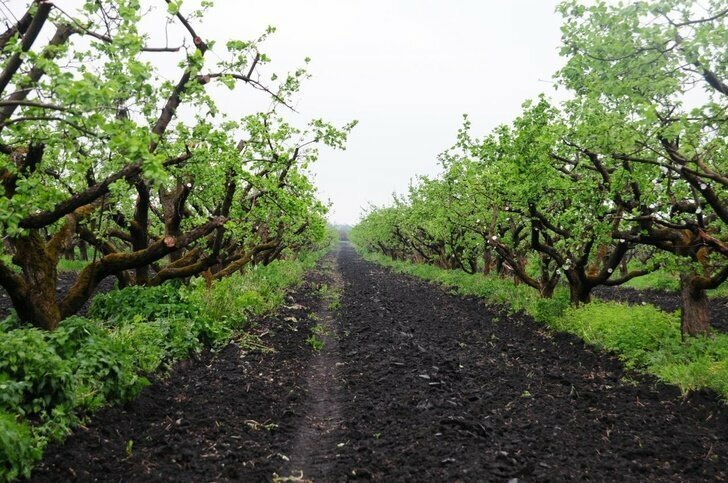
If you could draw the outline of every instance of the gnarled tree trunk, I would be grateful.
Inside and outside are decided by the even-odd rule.
[[[486,276],[490,274],[493,267],[493,258],[491,250],[487,249],[484,249],[482,258],[483,262],[483,268],[482,273]]]
[[[681,274],[681,297],[682,301],[681,320],[681,332],[683,336],[693,336],[705,334],[710,330],[710,319],[708,299],[705,290],[697,284],[699,278],[692,274]]]
[[[570,293],[570,302],[572,306],[579,306],[584,304],[588,304],[591,300],[591,291],[593,287],[582,280],[577,276],[568,277]]]
[[[48,330],[54,330],[60,322],[61,316],[56,297],[57,269],[58,255],[50,250],[42,236],[37,230],[31,230],[28,235],[13,241],[15,250],[14,263],[22,267],[22,281],[16,291],[10,291],[10,295],[18,315],[22,320],[30,323],[36,327]]]

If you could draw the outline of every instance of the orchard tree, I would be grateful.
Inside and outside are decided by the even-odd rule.
[[[417,249],[410,244],[414,241],[410,241],[408,246],[407,237],[400,232],[406,221],[408,207],[401,203],[396,203],[391,207],[380,207],[372,206],[364,217],[351,232],[350,237],[353,242],[369,251],[380,252],[394,260],[405,260],[405,254]]]
[[[530,217],[525,216],[525,211],[518,208],[518,187],[514,185],[506,174],[512,171],[514,130],[508,126],[502,125],[476,145],[475,153],[478,157],[477,172],[481,180],[479,184],[482,200],[480,204],[482,214],[489,217],[487,233],[481,229],[480,233],[484,236],[487,244],[497,255],[496,270],[500,275],[506,270],[513,273],[516,281],[521,281],[534,288],[545,298],[551,297],[561,277],[559,266],[546,254],[533,251],[531,244]],[[538,266],[536,270],[527,265],[534,260]]]
[[[450,269],[462,269],[470,273],[477,270],[477,254],[469,250],[469,232],[466,220],[459,219],[463,207],[462,203],[464,195],[459,186],[459,178],[451,176],[439,179],[420,178],[418,183],[410,188],[408,200],[410,204],[410,213],[409,222],[412,232],[411,236],[420,247],[420,252],[440,267]]]
[[[538,289],[547,297],[552,292],[559,274],[563,273],[569,285],[572,304],[589,303],[592,289],[600,285],[618,285],[646,272],[636,270],[618,278],[614,272],[634,244],[615,238],[621,214],[609,200],[609,187],[600,182],[598,170],[588,161],[573,160],[568,156],[572,149],[565,137],[568,131],[567,124],[560,111],[542,98],[537,102],[524,104],[524,112],[514,122],[510,130],[501,129],[496,151],[485,152],[498,157],[496,170],[501,180],[494,179],[494,192],[504,212],[508,214],[509,222],[527,232],[529,248],[540,254],[541,281],[529,280],[512,253],[524,240],[512,234],[507,244],[494,236],[491,241],[502,256],[514,262],[523,280]]]
[[[661,0],[612,5],[602,1],[587,5],[576,1],[562,2],[560,9],[565,18],[562,54],[567,57],[567,64],[559,74],[562,84],[573,90],[583,111],[599,113],[599,119],[592,118],[602,131],[580,141],[580,150],[599,159],[609,176],[629,178],[628,189],[619,204],[637,228],[620,234],[625,240],[654,246],[676,256],[675,266],[680,272],[683,308],[682,329],[684,334],[705,333],[709,327],[709,312],[705,290],[717,287],[728,278],[728,122],[728,64],[725,60],[725,48],[728,35],[728,1],[718,0],[701,3],[684,0]]]
[[[275,112],[288,104],[307,75],[304,68],[264,84],[258,70],[270,60],[258,49],[265,36],[253,41],[232,40],[220,48],[205,40],[192,25],[204,15],[204,10],[183,15],[179,2],[167,0],[168,10],[163,16],[152,11],[146,21],[176,25],[184,35],[176,46],[149,45],[148,36],[139,30],[141,5],[136,0],[107,1],[87,0],[77,12],[67,12],[58,3],[36,0],[28,3],[27,12],[0,37],[3,65],[0,75],[0,183],[0,231],[5,242],[0,267],[0,284],[8,293],[20,318],[37,326],[53,330],[61,319],[77,312],[102,279],[113,274],[126,284],[155,284],[217,268],[218,273],[251,251],[260,254],[260,245],[274,246],[272,253],[282,254],[281,246],[294,237],[284,213],[299,213],[292,208],[278,207],[277,217],[263,217],[272,204],[304,194],[301,204],[320,214],[322,208],[310,200],[311,190],[305,179],[305,166],[316,158],[309,146],[319,142],[341,147],[352,124],[340,130],[321,121],[313,122],[301,142],[295,138],[301,133],[282,122]],[[229,119],[206,90],[214,82],[235,90],[239,83],[260,90],[274,101],[272,112],[238,121]],[[57,262],[77,236],[94,247],[94,257],[62,300],[56,300]],[[176,81],[166,80],[159,67],[158,56],[178,56],[180,70]],[[244,229],[250,219],[266,220],[271,226]],[[215,63],[208,60],[211,48],[216,48]]]

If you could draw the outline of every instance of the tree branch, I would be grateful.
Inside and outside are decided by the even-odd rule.
[[[33,18],[31,11],[32,7],[30,8],[16,24],[12,26],[1,35],[0,36],[0,50],[4,49],[4,48],[13,36],[17,34],[24,35],[28,28]]]
[[[14,53],[6,63],[5,67],[0,75],[0,94],[3,93],[22,64],[22,54],[28,52],[37,38],[50,13],[53,6],[51,2],[43,0],[36,0],[37,5],[37,10],[22,39],[20,52]]]
[[[122,179],[128,180],[132,179],[141,173],[143,166],[142,161],[138,161],[125,167],[84,191],[73,196],[59,203],[50,211],[45,211],[29,215],[19,222],[20,227],[26,229],[41,228],[51,224],[80,207],[91,203],[108,192],[110,185],[116,181]],[[175,164],[190,158],[193,155],[189,152],[177,158],[172,158],[165,163],[165,166],[169,164]]]

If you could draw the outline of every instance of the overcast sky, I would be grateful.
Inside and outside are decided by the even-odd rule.
[[[355,119],[359,121],[344,152],[324,150],[313,169],[322,198],[332,201],[331,222],[355,224],[368,203],[388,203],[393,192],[404,192],[415,174],[435,174],[439,171],[435,156],[452,145],[464,112],[470,115],[476,135],[482,135],[500,123],[509,122],[518,114],[523,101],[554,89],[550,79],[562,62],[557,54],[560,38],[560,17],[554,12],[557,0],[218,0],[206,18],[192,22],[204,40],[217,39],[219,48],[213,48],[211,62],[228,39],[250,40],[258,37],[271,24],[278,30],[261,48],[273,59],[269,68],[281,74],[301,66],[305,57],[313,58],[308,70],[314,77],[305,83],[295,106],[299,114],[287,113],[297,125],[319,117],[341,125]],[[268,106],[270,99],[221,90],[223,108],[235,115],[243,115]],[[159,11],[145,19],[145,31],[152,33],[151,44],[165,38],[159,15],[167,7],[163,0],[143,0],[144,8],[155,6]],[[178,56],[156,56],[155,61],[164,74],[175,80],[179,77]],[[21,15],[28,0],[3,0],[1,5]],[[183,0],[182,12],[189,11],[200,0]],[[80,0],[64,0],[60,5],[72,10]]]
[[[338,123],[359,119],[345,152],[323,151],[320,162],[313,168],[322,197],[333,202],[332,222],[354,224],[368,203],[387,203],[393,191],[404,192],[414,174],[437,174],[436,155],[452,144],[464,112],[470,115],[477,135],[517,116],[522,102],[552,88],[550,77],[559,67],[560,17],[554,13],[556,0],[274,0],[258,1],[218,0],[205,26],[214,25],[216,35],[249,38],[271,24],[278,29],[265,48],[277,69],[298,65],[303,58],[310,55],[313,78],[304,85],[297,108],[303,117],[323,117]]]
[[[369,202],[377,204],[388,202],[393,191],[403,192],[414,175],[438,173],[436,155],[453,143],[464,112],[470,114],[477,135],[517,116],[522,102],[552,88],[551,77],[559,67],[560,17],[554,12],[557,2],[552,0],[270,0],[257,2],[217,1],[212,24],[239,36],[250,36],[270,24],[279,28],[266,48],[275,64],[292,65],[310,55],[313,78],[304,85],[298,109],[302,116],[321,117],[337,122],[359,119],[345,152],[323,151],[320,162],[313,168],[322,197],[333,202],[332,222],[354,224]]]
[[[345,152],[324,151],[318,164],[313,168],[322,197],[333,201],[332,222],[355,224],[367,203],[381,204],[390,201],[392,192],[403,192],[414,174],[437,174],[437,154],[452,145],[464,112],[470,115],[477,135],[517,116],[522,102],[552,88],[550,78],[562,63],[558,55],[560,18],[555,12],[556,0],[305,0],[269,0],[256,2],[218,1],[210,21],[219,34],[249,37],[271,24],[279,29],[265,47],[277,67],[295,65],[308,55],[313,59],[310,68],[313,78],[304,85],[298,108],[303,117],[324,117],[334,122],[359,121]]]

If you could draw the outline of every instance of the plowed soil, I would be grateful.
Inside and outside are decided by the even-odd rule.
[[[140,397],[126,407],[105,409],[64,443],[49,450],[41,468],[33,475],[36,481],[82,480],[87,481],[342,481],[356,479],[390,481],[554,481],[581,479],[600,481],[699,481],[728,479],[728,411],[713,392],[697,392],[683,399],[676,388],[627,372],[613,356],[597,353],[572,336],[552,333],[526,317],[505,315],[477,301],[453,296],[439,288],[363,261],[346,243],[295,291],[279,314],[260,321],[256,330],[273,352],[247,351],[233,343],[222,351],[178,366],[167,379],[145,389]],[[325,346],[315,351],[308,342],[313,332],[320,334]],[[330,294],[339,290],[338,304]]]

